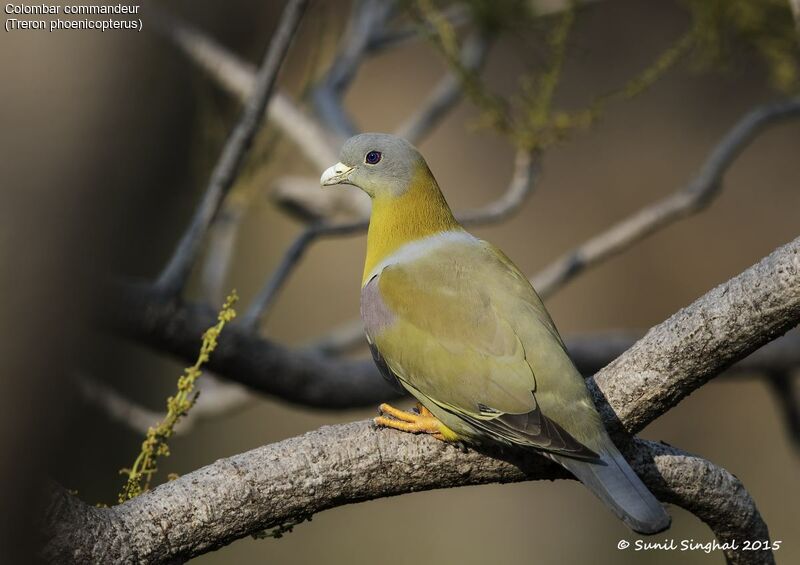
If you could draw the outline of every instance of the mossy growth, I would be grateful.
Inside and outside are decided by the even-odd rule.
[[[570,34],[578,13],[578,2],[568,2],[560,14],[536,14],[536,2],[471,0],[467,2],[476,25],[488,34],[513,33],[525,27],[545,30],[549,55],[544,66],[520,77],[518,91],[508,96],[500,96],[489,89],[478,72],[465,68],[461,62],[458,32],[445,15],[442,3],[434,0],[416,0],[410,12],[420,24],[420,31],[427,34],[461,82],[465,96],[479,109],[478,127],[494,129],[506,137],[517,147],[532,152],[543,149],[567,137],[576,130],[588,128],[602,116],[609,103],[633,98],[645,92],[681,61],[691,57],[699,68],[728,64],[744,50],[754,51],[768,71],[771,84],[782,91],[790,92],[798,90],[798,59],[800,55],[800,40],[788,3],[784,0],[681,0],[689,9],[690,20],[686,31],[654,58],[653,62],[618,88],[598,95],[584,108],[564,110],[554,108],[554,97],[562,75]]]
[[[166,415],[162,421],[149,428],[147,435],[141,447],[141,451],[130,468],[120,470],[121,474],[127,475],[127,480],[118,497],[119,504],[129,500],[150,489],[152,479],[157,470],[158,457],[164,457],[170,454],[168,440],[173,435],[175,427],[182,417],[186,415],[196,401],[198,393],[194,391],[195,383],[201,374],[201,368],[210,358],[217,345],[219,336],[226,324],[234,319],[237,313],[233,308],[239,297],[234,289],[226,299],[218,315],[216,324],[205,331],[202,337],[202,342],[198,356],[194,364],[184,370],[177,383],[177,391],[175,395],[168,398]]]
[[[698,62],[702,67],[732,67],[748,55],[753,56],[766,70],[771,85],[778,90],[787,93],[797,93],[800,89],[800,29],[795,21],[788,0],[682,0],[692,15],[692,32],[696,39]]]

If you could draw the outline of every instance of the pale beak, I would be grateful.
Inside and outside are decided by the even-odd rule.
[[[325,170],[320,179],[321,186],[327,186],[339,184],[349,184],[349,174],[354,168],[339,162]]]

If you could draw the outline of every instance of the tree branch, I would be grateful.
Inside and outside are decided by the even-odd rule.
[[[784,426],[790,438],[797,453],[800,454],[800,387],[797,383],[798,379],[793,377],[792,372],[797,372],[797,366],[791,370],[783,372],[773,372],[767,373],[767,381],[775,398],[776,403],[781,411],[784,422]]]
[[[165,295],[173,297],[178,295],[185,285],[202,244],[203,238],[217,213],[226,194],[234,182],[262,119],[273,89],[278,72],[305,9],[307,0],[290,0],[283,11],[280,22],[267,50],[262,64],[258,72],[253,93],[246,104],[239,121],[230,136],[212,172],[208,187],[191,223],[178,245],[172,257],[158,278],[157,286]]]
[[[664,413],[719,372],[800,323],[800,237],[773,252],[736,277],[717,287],[648,332],[643,338],[595,376],[596,384],[605,394],[619,386],[619,406],[615,406],[617,415],[629,433],[636,433],[653,420],[653,412],[648,402],[638,402],[657,390],[661,406],[657,413]],[[614,380],[614,375],[626,375],[623,383]],[[603,415],[610,420],[612,415],[607,409]]]
[[[43,556],[50,562],[67,563],[104,562],[168,563],[185,559],[222,547],[241,537],[283,524],[303,521],[315,513],[341,505],[412,492],[459,486],[569,477],[564,470],[539,455],[525,454],[515,457],[493,453],[491,458],[477,451],[465,452],[431,438],[374,428],[369,421],[329,427],[215,462],[121,505],[107,509],[91,508],[62,490],[54,489],[46,520],[48,542]],[[703,459],[655,442],[638,440],[624,450],[636,470],[658,498],[690,510],[710,526],[722,543],[746,539],[768,539],[769,533],[752,499],[735,476]],[[731,563],[773,563],[771,552],[731,552],[726,553]]]
[[[472,484],[564,476],[564,472],[532,454],[523,459],[489,458],[476,452],[464,453],[434,440],[386,430],[376,431],[366,422],[328,428],[214,463],[111,510],[92,508],[61,492],[54,495],[46,518],[46,558],[60,562],[111,561],[171,562],[212,550],[243,536],[335,506],[412,491]],[[650,330],[641,340],[587,382],[606,425],[644,480],[662,499],[684,506],[712,526],[721,543],[735,539],[768,539],[767,529],[748,494],[736,478],[710,463],[671,448],[646,442],[625,445],[626,432],[636,433],[719,372],[800,322],[800,241],[799,237]],[[748,552],[732,549],[725,553],[731,563],[773,563],[772,552]],[[210,363],[228,362],[240,334],[227,331]],[[285,376],[302,354],[283,356],[281,366],[261,364],[259,373]],[[289,391],[307,390],[303,381],[290,384]],[[179,326],[185,322],[174,312],[168,318]],[[152,314],[144,308],[127,308],[129,312]],[[170,324],[155,323],[145,335]]]
[[[589,268],[631,247],[656,231],[664,228],[681,218],[697,213],[707,206],[720,189],[722,177],[727,169],[740,153],[763,129],[784,119],[800,115],[800,100],[791,100],[784,103],[759,107],[747,114],[715,147],[698,175],[687,186],[663,200],[645,208],[562,256],[531,279],[540,296],[546,299]],[[364,339],[362,328],[354,322],[349,322],[331,332],[316,339],[312,344],[326,354],[341,354],[363,345]]]
[[[342,102],[343,93],[354,77],[363,59],[368,52],[373,37],[382,32],[395,7],[395,0],[357,0],[352,8],[347,28],[342,35],[342,43],[336,56],[328,71],[312,93],[312,97],[319,116],[333,131],[346,138],[355,134],[358,130],[344,109]]]
[[[678,220],[703,210],[719,192],[723,175],[741,152],[762,130],[783,120],[800,116],[800,98],[762,106],[746,114],[716,146],[695,178],[685,187],[661,201],[646,207],[600,234],[593,237],[575,249],[565,254],[532,278],[532,283],[542,297],[546,298],[586,269],[599,263],[606,259],[623,251],[644,238]]]
[[[329,428],[215,463],[123,505],[107,510],[91,509],[61,495],[50,509],[48,557],[56,559],[142,560],[152,562],[188,557],[213,549],[249,533],[337,505],[416,490],[492,482],[565,476],[540,458],[509,463],[473,452],[462,454],[452,447],[389,430],[373,431],[366,422]],[[719,372],[800,322],[800,237],[651,329],[641,340],[587,382],[607,427],[621,444],[626,432],[636,433]],[[767,538],[766,526],[740,483],[727,472],[672,448],[640,442],[625,452],[650,487],[665,500],[683,505],[708,522],[720,540]],[[772,554],[729,551],[727,557],[734,563],[771,562]],[[229,332],[213,358],[225,358],[236,336]],[[291,365],[276,368],[261,364],[261,373],[291,372]],[[290,389],[303,390],[302,381]]]
[[[154,7],[149,7],[155,13],[156,29],[175,44],[190,60],[206,72],[222,87],[243,102],[247,101],[254,91],[257,79],[256,68],[222,46],[207,34],[178,17],[166,13]],[[287,135],[316,168],[325,169],[338,159],[338,148],[342,140],[296,106],[286,94],[276,89],[267,106],[267,118],[271,121]]]
[[[293,350],[260,337],[234,324],[220,336],[219,346],[209,364],[209,369],[258,391],[301,405],[335,409],[367,406],[398,397],[399,393],[381,379],[371,361],[333,358],[305,350]],[[749,351],[738,352],[735,356],[742,357],[773,339],[800,321],[800,276],[797,268],[799,239],[781,248],[744,273],[722,285],[681,312],[702,329],[704,317],[717,321],[722,313],[709,296],[721,295],[730,310],[723,313],[730,316],[739,311],[738,300],[743,308],[749,306],[739,328],[732,328],[734,338],[750,330],[761,339],[751,343]],[[119,334],[190,361],[196,353],[199,337],[215,318],[215,312],[208,306],[164,301],[147,286],[124,286],[109,293],[101,322]],[[787,346],[770,355],[766,352],[753,357],[750,367],[756,369],[757,359],[780,359],[779,363],[796,362],[800,349],[794,347],[797,337]],[[580,368],[595,368],[602,360],[584,344],[575,341],[571,352]],[[696,351],[698,335],[678,344],[689,352]],[[767,305],[786,300],[785,319]],[[776,323],[785,324],[783,331],[761,334],[759,327],[774,328]],[[725,347],[725,336],[704,346],[709,347]],[[649,343],[652,331],[638,343]],[[606,347],[610,356],[615,352],[613,347]],[[684,323],[680,318],[675,323]]]
[[[796,27],[798,32],[798,36],[800,37],[800,0],[788,0],[790,5],[795,22]]]
[[[165,413],[149,409],[126,397],[102,381],[84,374],[80,374],[75,376],[78,390],[85,401],[95,406],[102,411],[111,419],[126,426],[135,432],[146,435],[149,428],[165,418]],[[221,381],[212,374],[205,374],[198,382],[196,388],[199,394],[191,411],[185,414],[174,430],[176,435],[181,435],[190,431],[199,420],[215,418],[235,412],[252,402],[255,398],[251,391],[242,385],[225,380]]]
[[[462,98],[463,94],[461,79],[452,71],[448,71],[445,75],[437,84],[417,112],[408,118],[396,131],[396,135],[405,138],[413,144],[417,144],[429,134]],[[479,69],[484,64],[490,45],[490,40],[484,33],[476,32],[467,38],[461,51],[461,64],[464,70],[471,72]]]

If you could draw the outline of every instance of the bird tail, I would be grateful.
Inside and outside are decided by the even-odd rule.
[[[620,519],[634,531],[643,534],[655,534],[665,530],[670,526],[671,518],[659,502],[638,477],[608,436],[605,436],[602,447],[598,451],[602,459],[602,463],[583,460],[553,454],[549,454],[552,458],[576,476],[580,481],[613,510]]]

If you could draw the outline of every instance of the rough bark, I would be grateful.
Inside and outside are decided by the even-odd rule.
[[[376,430],[369,421],[328,427],[216,462],[110,510],[89,507],[56,486],[48,512],[49,540],[44,557],[56,563],[170,563],[211,551],[249,534],[288,523],[299,522],[315,513],[337,506],[416,491],[500,482],[568,478],[563,468],[533,453],[520,458],[493,452],[494,458],[473,450],[466,452],[428,437],[415,436],[389,430]],[[661,444],[638,440],[625,451],[635,468],[660,499],[688,509],[709,525],[721,543],[745,539],[768,539],[769,533],[752,499],[735,476],[705,460]],[[732,551],[725,553],[731,563],[772,563],[771,552],[748,553]]]
[[[375,430],[367,421],[330,427],[213,463],[124,504],[108,509],[92,508],[55,487],[45,520],[45,557],[54,562],[75,563],[91,561],[165,563],[179,561],[219,547],[247,534],[301,519],[331,507],[413,491],[492,482],[563,478],[566,472],[537,455],[467,452],[428,438],[386,430]],[[692,511],[712,528],[721,543],[735,539],[768,539],[768,530],[746,490],[734,476],[709,462],[667,446],[640,440],[628,441],[624,430],[636,432],[737,360],[800,322],[800,238],[782,247],[735,278],[719,286],[650,331],[629,350],[590,380],[593,395],[614,437],[646,484],[662,499]],[[774,563],[772,552],[744,552],[741,547],[725,551],[731,563]]]

